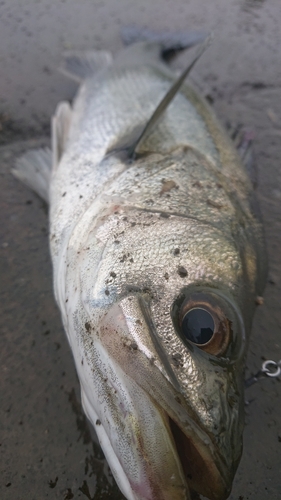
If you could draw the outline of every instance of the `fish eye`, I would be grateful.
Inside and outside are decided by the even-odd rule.
[[[182,304],[179,311],[178,325],[180,331],[180,335],[184,343],[191,343],[207,353],[217,356],[223,355],[226,351],[232,337],[231,321],[228,318],[220,303],[215,301],[213,296],[201,293],[195,293],[185,299]]]
[[[190,341],[198,345],[203,345],[209,342],[213,336],[215,328],[214,320],[212,316],[209,312],[202,308],[194,308],[187,312],[183,318],[181,326],[182,332],[184,336]]]

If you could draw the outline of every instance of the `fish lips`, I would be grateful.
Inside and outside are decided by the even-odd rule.
[[[229,449],[233,448],[231,443],[241,443],[229,456],[224,453],[225,447],[220,446],[210,431],[204,427],[198,416],[184,395],[179,383],[163,350],[160,358],[159,351],[160,347],[155,340],[155,335],[151,331],[151,325],[144,309],[142,297],[136,294],[122,299],[112,305],[102,320],[100,332],[102,342],[108,353],[118,364],[149,396],[151,404],[163,412],[170,428],[171,446],[178,456],[183,475],[185,478],[187,491],[194,492],[203,495],[211,500],[223,500],[227,498],[231,490],[232,481],[242,452],[242,427],[239,413],[230,432],[231,436],[227,443]]]

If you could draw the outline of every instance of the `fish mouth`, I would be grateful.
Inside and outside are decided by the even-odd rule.
[[[172,418],[168,417],[168,422],[178,456],[189,491],[190,497],[193,500],[200,499],[199,494],[211,500],[223,500],[227,498],[230,492],[230,488],[224,480],[221,473],[214,463],[213,459],[205,453],[200,452],[198,444],[196,444],[186,435]]]

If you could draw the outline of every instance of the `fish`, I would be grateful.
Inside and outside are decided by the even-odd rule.
[[[154,36],[152,40],[135,40],[114,57],[106,51],[69,52],[65,58],[63,71],[80,84],[72,105],[66,101],[60,103],[52,120],[52,149],[29,150],[18,160],[13,173],[49,203],[50,245],[53,267],[54,292],[80,380],[82,404],[86,415],[93,426],[117,484],[127,500],[195,500],[201,495],[211,500],[224,500],[229,496],[234,476],[241,457],[244,420],[244,369],[256,297],[262,295],[266,277],[266,257],[262,225],[252,185],[235,147],[204,98],[192,86],[184,81],[209,44],[209,39],[205,40],[183,73],[176,76],[168,64],[169,56],[190,44],[174,37],[168,40]]]

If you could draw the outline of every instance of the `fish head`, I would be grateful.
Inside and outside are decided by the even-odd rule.
[[[163,500],[177,500],[190,499],[195,492],[213,500],[222,500],[228,497],[242,450],[243,414],[243,368],[252,309],[255,270],[251,258],[248,265],[236,242],[225,236],[224,231],[203,222],[176,216],[164,217],[160,214],[115,208],[115,211],[102,220],[83,245],[84,250],[101,247],[98,271],[91,272],[89,256],[75,266],[75,273],[79,269],[80,298],[75,309],[73,324],[79,334],[83,363],[76,363],[81,383],[84,409],[95,427],[106,456],[120,488],[128,499]]]

